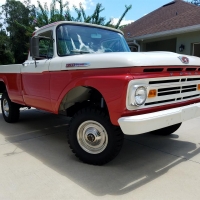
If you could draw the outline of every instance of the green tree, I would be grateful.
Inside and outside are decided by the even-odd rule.
[[[121,22],[127,13],[132,7],[132,5],[126,6],[125,4],[125,8],[126,8],[124,12],[120,18],[118,22],[115,27],[115,28],[119,28]]]
[[[101,16],[102,11],[105,9],[100,3],[97,3],[93,13],[87,16],[85,10],[81,2],[78,7],[74,6],[73,7],[77,16],[72,16],[71,11],[69,6],[69,2],[63,3],[63,0],[53,0],[49,9],[46,2],[43,7],[39,0],[38,3],[38,8],[36,8],[31,4],[30,0],[26,0],[22,3],[18,1],[14,0],[6,0],[6,3],[0,7],[0,17],[1,21],[3,15],[3,23],[4,24],[0,23],[0,63],[2,64],[13,63],[15,60],[15,63],[21,63],[26,60],[29,46],[29,39],[34,31],[35,25],[40,27],[57,21],[72,21],[83,22],[118,28],[122,20],[126,14],[131,8],[131,6],[125,6],[126,8],[120,19],[116,26],[112,25],[111,22],[113,20],[106,21],[106,18]],[[59,5],[59,9],[56,8],[56,3],[60,4]],[[3,30],[3,25],[6,25],[4,29]],[[7,60],[8,62],[4,61]]]
[[[67,11],[65,11],[70,13],[70,11],[68,6],[68,2],[64,3],[63,2],[62,0],[53,0],[50,6],[50,11],[49,9],[46,2],[44,5],[44,6],[39,2],[41,1],[37,1],[38,5],[37,12],[36,10],[37,15],[36,19],[34,21],[36,26],[37,26],[41,27],[50,23],[52,23],[58,21],[62,21],[66,20],[66,17],[64,15],[64,9],[68,10]],[[59,9],[56,9],[56,2],[60,3],[59,4]],[[67,21],[74,21],[74,17],[73,19],[71,16],[70,14],[70,20]]]
[[[6,33],[7,31],[10,39],[11,51],[13,52],[15,61],[17,63],[21,63],[25,61],[27,57],[27,55],[29,44],[29,38],[31,34],[32,31],[33,33],[33,23],[32,25],[33,18],[35,14],[34,6],[30,5],[30,0],[24,1],[24,4],[18,1],[12,0],[6,0],[6,2],[2,7],[2,13],[7,17],[3,20],[6,25]]]
[[[191,3],[195,5],[200,6],[200,0],[193,0]]]
[[[63,1],[61,0],[53,0],[50,6],[50,11],[49,9],[46,2],[44,5],[44,7],[38,0],[37,16],[35,21],[36,25],[40,27],[48,24],[53,22],[65,20],[68,21],[72,21],[83,22],[99,24],[103,25],[106,18],[98,16],[100,15],[98,14],[104,10],[104,9],[101,4],[97,4],[93,14],[90,16],[86,16],[85,11],[81,3],[79,4],[79,8],[75,6],[73,6],[74,9],[77,15],[78,16],[72,16],[71,11],[69,7],[69,2],[63,3]],[[56,9],[56,1],[59,5],[59,9]]]
[[[13,54],[10,49],[10,40],[5,31],[1,27],[0,32],[0,64],[2,65],[6,64],[10,64],[14,63],[14,58]]]

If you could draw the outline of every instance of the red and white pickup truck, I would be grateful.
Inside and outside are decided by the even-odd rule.
[[[51,24],[41,28],[34,32],[31,42],[30,53],[27,60],[21,65],[0,66],[0,93],[2,93],[1,105],[3,117],[7,123],[15,122],[19,119],[20,107],[33,107],[57,114],[64,113],[71,118],[67,133],[70,146],[74,153],[84,162],[99,165],[107,163],[117,155],[122,147],[124,134],[133,135],[148,132],[163,135],[169,135],[178,129],[183,121],[200,116],[200,58],[167,52],[130,52],[126,42],[121,31],[106,27],[89,24],[70,22],[65,21]]]

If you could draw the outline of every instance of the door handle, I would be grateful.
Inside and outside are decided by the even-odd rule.
[[[22,63],[23,68],[24,67],[27,66],[27,63],[23,62],[25,63]]]

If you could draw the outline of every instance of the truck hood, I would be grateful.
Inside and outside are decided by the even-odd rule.
[[[77,55],[73,56],[63,57],[62,64],[62,69],[65,68],[70,69],[68,70],[77,68],[80,69],[103,68],[129,67],[148,66],[200,66],[200,58],[193,56],[184,55],[175,53],[167,52],[118,52],[116,53],[107,53],[87,54]],[[189,61],[188,63],[184,63],[181,59],[186,57],[187,61]]]

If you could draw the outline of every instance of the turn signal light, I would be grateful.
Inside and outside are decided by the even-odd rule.
[[[200,84],[198,84],[197,89],[200,90]]]
[[[157,92],[154,88],[153,90],[150,90],[148,96],[148,98],[152,98],[157,96]]]

